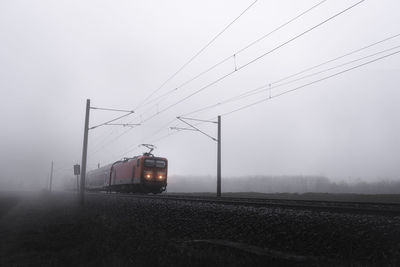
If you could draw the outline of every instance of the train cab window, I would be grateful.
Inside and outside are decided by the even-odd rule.
[[[145,167],[153,167],[155,166],[155,162],[157,162],[153,159],[145,159],[144,164]]]
[[[140,165],[140,159],[138,159],[137,162],[137,167],[141,166]]]
[[[161,168],[165,168],[166,166],[166,162],[161,160],[157,160],[155,164],[157,166],[155,167]]]
[[[166,167],[166,161],[162,160],[149,159],[145,159],[144,164],[145,167],[149,167],[164,168]]]

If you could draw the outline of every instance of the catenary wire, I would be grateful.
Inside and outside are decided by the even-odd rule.
[[[222,114],[221,116],[226,116],[231,114],[261,103],[266,101],[289,93],[306,87],[317,83],[337,76],[348,72],[383,59],[397,54],[400,53],[400,49],[399,51],[394,52],[369,61],[355,66],[342,71],[336,73],[316,80],[300,86],[294,88],[277,94],[269,98],[265,98],[252,103],[233,110]]]
[[[155,90],[147,97],[145,99],[137,108],[141,107],[143,104],[157,92],[162,89],[165,85],[177,75],[195,59],[206,49],[220,36],[230,27],[241,17],[254,5],[255,5],[258,0],[256,0],[250,4],[245,10],[241,12],[239,16],[238,16],[226,26],[203,47],[193,56],[184,64],[172,75],[164,82],[163,81],[162,85]]]
[[[141,122],[146,122],[162,113],[179,104],[194,96],[208,88],[218,83],[228,77],[234,73],[243,69],[253,63],[259,60],[269,54],[270,54],[286,45],[294,41],[304,35],[321,26],[335,18],[341,15],[355,7],[364,2],[366,0],[362,0],[358,2],[337,13],[334,15],[317,24],[303,32],[293,37],[265,53],[253,59],[241,66],[236,69],[225,74],[217,79],[188,95],[174,103],[166,107],[160,111],[146,118]]]
[[[314,69],[324,65],[343,58],[356,53],[364,50],[374,46],[382,43],[400,36],[400,34],[396,34],[396,35],[391,36],[382,40],[378,41],[368,45],[352,51],[343,55],[330,60],[324,62],[312,67],[308,68],[296,73],[285,77],[270,84],[272,85],[286,80]]]
[[[215,84],[228,77],[234,73],[246,67],[264,57],[269,54],[290,43],[304,35],[321,26],[335,18],[350,10],[366,0],[362,0],[352,5],[330,17],[312,27],[274,48],[241,66],[233,71],[230,72],[217,79],[203,87],[202,87],[189,95],[170,105],[158,112],[143,120],[142,119],[142,123],[146,122],[160,114],[179,104],[197,94],[211,86]],[[115,138],[111,141],[115,141],[132,129],[129,129]]]
[[[166,80],[155,90],[142,101],[135,109],[136,110],[142,107],[143,105],[147,104],[149,104],[145,102],[150,98],[157,92],[162,89],[165,85],[177,75],[185,68],[194,60],[206,49],[219,37],[229,28],[241,17],[253,6],[255,5],[258,0],[255,0],[232,21],[226,26],[215,36],[204,46],[193,56],[183,65],[173,74]],[[128,132],[130,129],[129,129],[122,134],[117,136],[116,139]]]
[[[221,116],[227,116],[229,115],[240,111],[251,107],[257,105],[274,98],[279,97],[284,95],[301,89],[312,85],[323,81],[340,75],[373,63],[378,61],[395,55],[400,53],[400,50],[380,57],[369,61],[344,70],[338,72],[324,77],[294,88],[288,90],[275,95],[269,98],[264,98],[255,102],[246,105],[228,112],[221,114]],[[161,137],[161,138],[157,139],[157,142],[170,136],[172,134],[168,133],[170,134]],[[213,120],[217,117],[211,117],[213,118],[209,118],[209,120]],[[181,131],[176,131],[176,133],[180,132]],[[130,152],[126,152],[124,155],[128,153]]]
[[[194,114],[220,106],[231,102],[238,101],[243,99],[257,94],[262,93],[267,90],[271,90],[293,83],[317,75],[354,63],[377,55],[391,51],[400,47],[400,45],[381,51],[347,62],[338,65],[316,72],[285,82],[274,86],[269,86],[275,83],[266,84],[240,94],[229,98],[220,102],[192,111],[181,116],[186,116]],[[317,65],[321,67],[321,64]],[[313,69],[312,67],[308,69]]]
[[[279,26],[273,30],[254,41],[239,50],[234,53],[234,55],[236,55],[240,53],[254,45],[267,37],[283,28],[301,17],[308,13],[322,4],[328,0],[323,0],[314,5],[306,10],[302,12],[293,18]],[[170,94],[194,80],[198,78],[208,72],[225,62],[232,58],[233,55],[230,56],[217,63],[194,77],[183,83],[176,88],[162,95],[162,97],[165,97]],[[113,139],[113,140],[117,140],[132,129],[128,129]],[[226,78],[226,77],[231,75],[233,72],[225,76],[221,78]],[[142,123],[148,120],[148,119],[144,120],[141,120]],[[151,102],[145,103],[147,104],[153,102],[153,100],[149,101]],[[215,83],[219,82],[219,80],[218,79]],[[160,99],[160,96],[155,99]],[[251,6],[245,10],[247,11]],[[158,115],[160,112],[155,113]],[[254,1],[252,5],[256,3]],[[139,108],[141,107],[137,107],[136,110]],[[243,11],[243,13],[241,15],[245,13]],[[164,110],[160,111],[163,112]],[[211,83],[210,86],[212,85]],[[158,88],[157,91],[159,90]]]
[[[165,98],[175,92],[179,89],[183,87],[207,73],[226,62],[236,56],[240,53],[248,49],[266,38],[276,32],[308,13],[322,4],[329,0],[323,0],[314,5],[306,10],[302,12],[288,21],[282,24],[266,34],[252,42],[235,52],[231,55],[225,58],[203,71],[191,78],[180,84],[176,87],[157,97],[145,104],[149,104],[163,98]]]

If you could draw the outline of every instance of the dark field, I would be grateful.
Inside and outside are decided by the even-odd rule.
[[[388,203],[400,203],[400,194],[352,194],[346,193],[342,194],[334,193],[304,193],[300,194],[296,193],[268,193],[246,192],[228,192],[223,194],[223,196],[228,197],[241,198],[256,198],[277,199],[300,200],[332,201],[338,201],[347,202],[351,201],[358,202],[365,202]],[[204,196],[215,196],[215,193],[166,193],[172,195],[181,195]]]
[[[228,206],[214,204],[181,202],[170,200],[160,200],[131,198],[114,195],[87,195],[85,207],[80,207],[77,203],[75,194],[63,193],[23,195],[7,194],[0,195],[0,258],[0,266],[208,266],[217,265],[236,266],[400,266],[400,217],[341,214],[273,208],[260,208]]]

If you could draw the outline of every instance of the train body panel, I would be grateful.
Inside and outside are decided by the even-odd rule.
[[[127,184],[133,183],[134,173],[134,166],[133,161],[126,161],[128,162],[118,163],[113,166],[112,173],[112,185],[116,185]]]
[[[86,187],[93,190],[99,189],[103,188],[109,184],[110,170],[112,164],[110,164],[91,171],[87,173],[86,178]]]
[[[166,158],[156,157],[150,154],[143,155],[118,161],[88,172],[87,177],[86,188],[89,190],[106,190],[119,191],[151,193],[160,193],[166,190],[167,182],[168,162]]]

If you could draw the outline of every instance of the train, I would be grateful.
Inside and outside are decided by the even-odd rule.
[[[168,162],[167,158],[161,157],[157,157],[150,153],[143,153],[143,155],[123,159],[96,169],[89,171],[86,176],[86,190],[93,191],[105,191],[126,192],[159,194],[166,190],[167,184]]]

